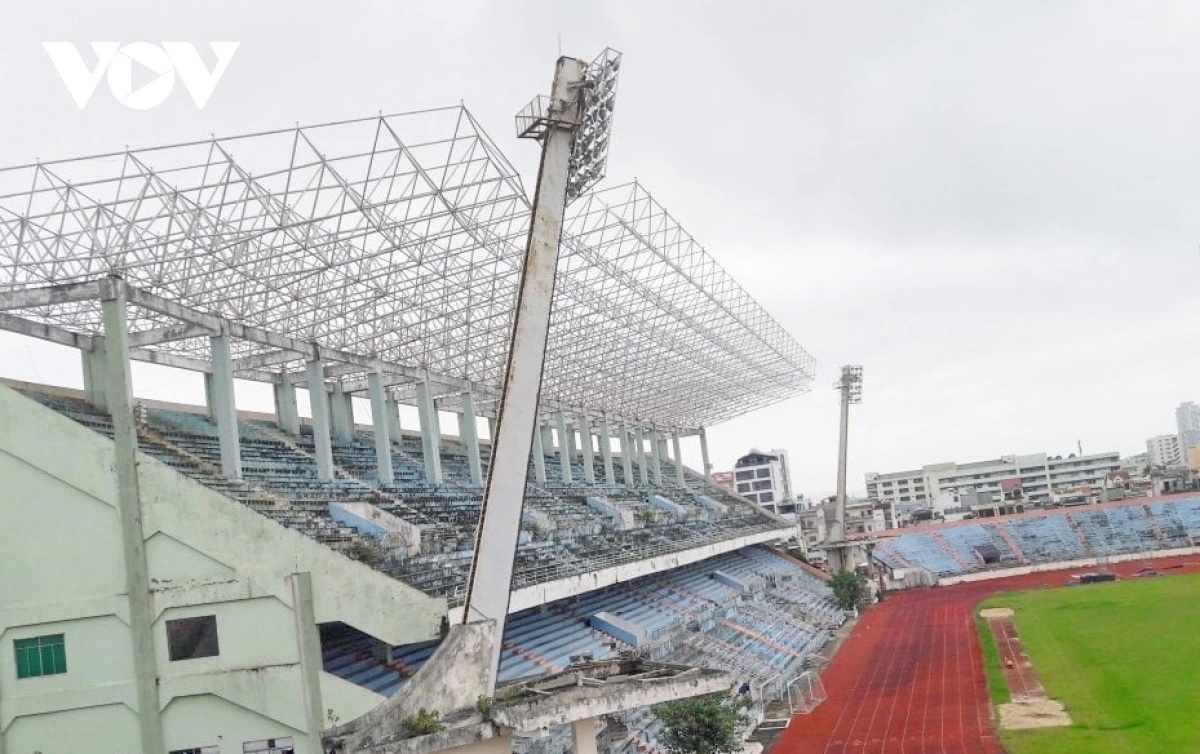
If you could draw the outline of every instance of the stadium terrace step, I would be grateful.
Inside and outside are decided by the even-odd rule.
[[[1069,514],[1064,517],[1067,523],[1078,538],[1085,552],[1090,557],[1094,557],[1095,553],[1086,535],[1078,523],[1072,515]]]
[[[1171,546],[1150,506],[1143,504],[1142,508],[1145,513],[1149,525],[1153,533],[1155,539],[1163,549]]]
[[[951,546],[941,534],[935,531],[931,533],[932,538],[961,566],[964,571],[968,571],[972,570],[976,567],[976,563],[968,561],[955,547]]]
[[[970,570],[975,571],[1027,564],[1040,564],[1149,553],[1159,550],[1194,546],[1200,534],[1200,497],[1181,497],[1147,503],[1133,501],[1076,507],[1068,510],[959,523],[902,533],[880,544],[873,553],[876,560],[892,568],[904,567],[903,562],[942,575],[954,575],[965,572],[961,564],[971,552],[988,545],[994,546],[1000,555],[994,562],[980,562]],[[939,541],[944,545],[936,548],[928,546]],[[945,553],[958,556],[949,559]]]
[[[465,450],[453,441],[442,442],[446,484],[431,485],[424,482],[419,438],[405,433],[393,442],[394,485],[380,485],[376,474],[373,435],[363,429],[334,443],[335,469],[332,481],[321,481],[317,476],[312,426],[303,423],[296,437],[257,417],[239,422],[243,480],[226,480],[220,473],[220,452],[215,423],[200,409],[151,405],[138,408],[143,422],[141,450],[210,488],[335,549],[368,560],[372,565],[434,596],[444,596],[456,605],[462,601],[480,508],[481,491],[466,484]],[[525,508],[535,514],[524,528],[513,574],[516,589],[780,528],[779,523],[685,469],[686,489],[664,484],[658,487],[586,487],[582,485],[532,484],[527,487]],[[367,503],[420,528],[420,553],[400,555],[380,548],[375,537],[333,520],[328,504],[338,502]],[[111,420],[81,399],[57,389],[48,392],[25,388],[25,394],[101,434],[112,436]],[[624,532],[587,505],[586,498],[598,491],[636,515],[641,525]],[[672,583],[669,589],[694,608],[726,595],[702,577],[685,583]],[[682,515],[655,508],[648,502],[651,493],[671,502]],[[720,506],[714,509],[697,502],[693,495],[700,493]],[[656,627],[663,625],[662,614],[648,617]],[[483,442],[482,455],[490,461],[490,446]]]
[[[996,532],[1003,540],[1007,544],[1011,551],[1019,562],[1028,562],[1029,560],[1024,553],[1017,541],[1003,524],[994,526]]]

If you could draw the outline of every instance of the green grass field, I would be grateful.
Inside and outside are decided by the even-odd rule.
[[[987,600],[978,607],[1013,607],[1018,631],[1049,696],[1063,702],[1074,722],[1072,727],[1023,731],[1001,731],[1001,741],[1009,754],[1185,754],[1200,752],[1200,575],[1166,577],[1005,594]],[[1008,694],[987,624],[979,620],[989,690],[995,703],[1007,701]]]

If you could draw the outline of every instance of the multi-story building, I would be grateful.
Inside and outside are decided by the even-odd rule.
[[[1183,465],[1185,459],[1180,443],[1180,436],[1167,434],[1157,436],[1147,439],[1146,443],[1147,449],[1147,460],[1149,465],[1164,468]]]
[[[1176,410],[1176,419],[1179,448],[1181,459],[1186,459],[1188,450],[1200,444],[1200,405],[1191,401],[1187,401],[1180,404]]]
[[[773,512],[782,513],[794,513],[795,501],[791,486],[787,455],[787,451],[776,449],[766,452],[754,449],[735,461],[734,476],[735,490],[738,494]],[[782,510],[791,507],[790,511]]]
[[[918,470],[887,473],[870,473],[866,474],[867,490],[867,497],[871,499],[892,501],[895,512],[899,515],[906,515],[917,509],[932,507],[933,499],[928,491],[924,470]]]
[[[1058,495],[1074,492],[1083,487],[1102,487],[1107,474],[1122,467],[1118,452],[1085,455],[1049,456],[1044,453],[1021,455],[1007,455],[996,459],[960,464],[952,462],[926,465],[919,470],[889,473],[867,473],[866,478],[868,497],[895,502],[897,516],[902,517],[907,511],[918,508],[933,508],[944,509],[957,507],[959,494],[964,492],[993,493],[996,499],[1013,496],[1014,490],[1019,490],[1020,499],[1032,503],[1049,503]]]
[[[1129,472],[1132,477],[1139,477],[1145,475],[1150,464],[1150,456],[1148,452],[1141,453],[1126,457],[1121,459],[1121,470]]]

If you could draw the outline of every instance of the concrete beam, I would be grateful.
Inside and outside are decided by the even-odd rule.
[[[0,292],[0,310],[36,308],[74,302],[100,300],[109,287],[107,280],[95,280],[84,282]]]
[[[212,330],[192,324],[181,323],[130,334],[130,343],[132,347],[155,345],[197,337],[208,336],[214,334]]]
[[[91,350],[93,340],[93,336],[72,332],[62,328],[33,321],[0,311],[0,329],[18,334],[83,350]]]

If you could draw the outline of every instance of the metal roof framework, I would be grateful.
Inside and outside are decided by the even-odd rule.
[[[133,359],[210,372],[208,335],[232,335],[235,375],[244,379],[305,383],[303,361],[321,355],[329,378],[342,380],[347,390],[365,389],[365,373],[379,369],[398,399],[411,402],[411,383],[425,378],[442,387],[447,407],[459,391],[493,397],[502,378],[530,209],[519,175],[466,108],[457,106],[0,168],[0,328],[86,349],[102,331],[99,300],[119,284],[129,300]],[[542,394],[544,404],[688,431],[712,425],[807,390],[813,377],[814,359],[748,295],[640,184],[632,183],[582,195],[567,213]]]

